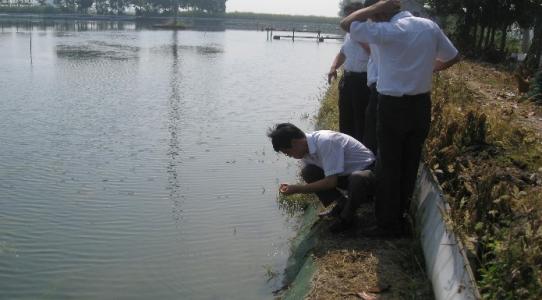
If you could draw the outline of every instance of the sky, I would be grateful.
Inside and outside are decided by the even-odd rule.
[[[227,12],[232,12],[236,11],[243,12],[269,13],[276,14],[315,15],[319,16],[338,17],[339,5],[340,0],[226,0],[226,6]]]

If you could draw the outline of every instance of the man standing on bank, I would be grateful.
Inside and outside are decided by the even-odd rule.
[[[459,55],[457,50],[436,23],[428,19],[416,17],[407,11],[400,11],[400,0],[381,0],[375,4],[352,13],[341,21],[341,27],[350,33],[352,40],[376,45],[379,53],[377,88],[379,95],[377,113],[377,139],[379,158],[377,165],[378,182],[376,194],[375,209],[378,226],[366,231],[366,235],[383,236],[397,236],[403,233],[405,214],[408,210],[416,179],[422,148],[430,127],[431,113],[431,102],[430,95],[433,72],[443,70],[451,66],[459,60]],[[382,22],[362,22],[369,18]]]
[[[288,123],[282,123],[269,130],[268,135],[276,152],[281,152],[290,157],[303,160],[304,164],[301,174],[307,184],[288,184],[284,183],[280,185],[280,192],[285,195],[300,193],[315,193],[325,207],[336,201],[336,206],[330,211],[331,215],[337,218],[330,228],[331,232],[340,232],[352,227],[356,211],[360,204],[367,201],[367,196],[372,193],[374,181],[373,174],[371,170],[375,160],[373,153],[351,136],[342,133],[326,130],[322,130],[307,134],[292,124]],[[348,191],[348,197],[344,197],[337,187]]]
[[[352,41],[347,33],[344,38],[344,42],[339,53],[335,57],[328,75],[328,84],[337,76],[337,69],[343,66],[344,71],[339,83],[339,131],[349,135],[361,142],[364,134],[365,116],[365,112],[369,99],[370,91],[366,84],[367,82],[367,64],[369,59],[368,44],[365,50],[361,44]],[[363,7],[362,3],[354,2],[345,6],[343,10],[344,15],[346,16]]]

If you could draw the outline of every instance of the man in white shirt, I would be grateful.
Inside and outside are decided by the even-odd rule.
[[[370,91],[366,84],[367,80],[367,65],[369,57],[369,52],[360,44],[352,41],[347,33],[340,51],[334,59],[328,75],[328,83],[331,83],[332,79],[337,77],[337,71],[342,65],[344,71],[339,83],[339,131],[355,138],[359,141],[363,139],[365,120],[365,112],[369,99]],[[343,12],[345,16],[359,9],[363,6],[361,3],[355,2],[344,7]]]
[[[408,210],[417,174],[422,148],[430,127],[431,113],[431,104],[430,95],[433,72],[448,68],[459,60],[459,55],[457,50],[436,23],[428,19],[415,17],[407,11],[400,11],[400,0],[381,0],[371,6],[358,10],[341,21],[341,27],[350,32],[353,41],[377,45],[379,54],[377,88],[379,94],[377,114],[378,174],[375,209],[378,226],[372,232],[376,235],[399,235],[404,227],[404,215]],[[376,19],[382,22],[360,22],[368,18]]]
[[[280,185],[280,193],[287,195],[301,193],[315,193],[325,207],[337,200],[337,205],[330,213],[338,218],[330,227],[331,232],[338,232],[348,229],[353,223],[356,210],[360,204],[367,201],[368,195],[372,194],[374,181],[373,174],[371,170],[375,160],[373,153],[357,140],[350,136],[342,133],[326,130],[322,130],[307,134],[292,124],[288,123],[281,123],[270,129],[268,133],[275,151],[281,152],[290,157],[303,160],[304,164],[301,174],[307,184],[288,184],[284,183]],[[337,188],[348,190],[348,198],[344,197]]]

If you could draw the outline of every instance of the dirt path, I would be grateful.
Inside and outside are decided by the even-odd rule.
[[[317,271],[312,280],[312,289],[307,298],[312,300],[345,299],[387,300],[404,299],[413,299],[430,300],[434,299],[432,288],[423,266],[424,260],[418,240],[414,238],[390,239],[377,239],[364,237],[360,230],[367,223],[375,223],[373,205],[368,203],[363,205],[358,212],[358,226],[353,230],[337,235],[331,234],[326,230],[329,225],[329,220],[321,220],[320,240],[314,250],[313,257],[317,265]]]

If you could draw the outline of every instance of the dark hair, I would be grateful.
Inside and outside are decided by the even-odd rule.
[[[281,124],[276,124],[273,128],[269,128],[267,135],[271,140],[274,149],[277,153],[282,149],[288,149],[292,147],[292,143],[291,143],[293,139],[299,139],[307,137],[304,132],[294,125],[290,123],[279,123]]]
[[[363,4],[360,2],[353,2],[343,7],[343,12],[345,16],[349,13],[353,12],[362,8],[363,8]]]

